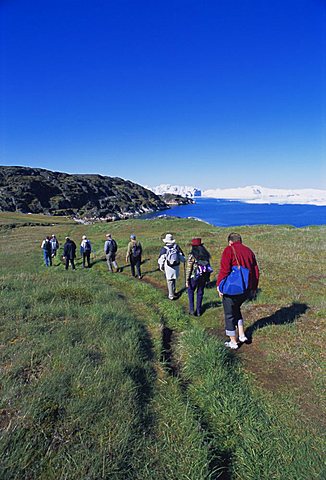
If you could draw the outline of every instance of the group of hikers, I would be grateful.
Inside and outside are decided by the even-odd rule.
[[[232,233],[227,237],[228,244],[222,254],[220,268],[216,283],[217,292],[222,300],[225,320],[225,331],[229,339],[224,345],[231,349],[239,349],[239,344],[247,341],[244,330],[244,323],[241,311],[241,305],[247,300],[254,298],[257,292],[259,277],[259,270],[255,255],[251,249],[242,243],[241,235],[237,233]],[[202,313],[202,305],[205,287],[210,281],[210,276],[213,271],[210,262],[211,256],[199,237],[191,239],[191,249],[187,257],[172,235],[168,232],[162,240],[164,244],[160,251],[158,259],[158,267],[165,275],[169,300],[176,300],[181,295],[176,293],[176,282],[180,274],[180,265],[184,263],[185,277],[185,286],[187,290],[189,303],[189,314],[200,317]],[[126,253],[126,262],[130,262],[131,275],[141,280],[142,246],[134,234],[131,234]],[[118,244],[108,232],[104,245],[104,252],[109,272],[120,272],[116,259]],[[44,254],[44,262],[47,267],[52,265],[52,260],[57,254],[59,243],[54,233],[51,237],[47,236],[43,241],[41,246]],[[68,270],[70,262],[72,270],[75,270],[76,244],[72,239],[66,236],[63,248],[63,258],[65,262],[65,269]],[[90,240],[83,234],[80,247],[83,268],[90,268],[91,264],[90,259],[92,248]],[[196,293],[196,307],[195,304],[195,291]]]
[[[52,266],[52,260],[57,254],[59,247],[59,243],[54,233],[51,237],[46,236],[42,242],[41,247],[43,251],[44,261],[46,267]],[[76,249],[76,245],[74,241],[68,237],[65,237],[65,241],[63,249],[63,253],[62,257],[65,261],[65,269],[68,270],[70,263],[73,270],[77,269],[75,268]],[[80,245],[80,253],[82,257],[83,264],[83,268],[89,267],[91,266],[90,259],[90,255],[92,250],[91,243],[87,238],[84,234]]]

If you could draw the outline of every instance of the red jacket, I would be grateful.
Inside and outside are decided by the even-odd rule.
[[[224,249],[221,260],[221,264],[219,273],[217,279],[217,287],[223,279],[228,276],[231,271],[232,267],[238,265],[233,250],[234,249],[236,253],[240,265],[249,269],[249,289],[256,290],[258,286],[259,276],[259,269],[256,260],[255,255],[252,250],[240,242],[236,242],[232,244],[232,247],[228,246]]]

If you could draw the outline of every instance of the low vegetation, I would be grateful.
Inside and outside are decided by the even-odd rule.
[[[325,227],[296,228],[263,226],[238,228],[246,243],[256,252],[262,274],[258,299],[244,306],[247,334],[251,343],[232,353],[224,349],[223,311],[213,283],[205,291],[203,316],[199,318],[188,316],[183,272],[178,282],[182,297],[176,302],[167,301],[164,277],[157,269],[157,256],[166,232],[172,232],[186,252],[193,236],[201,236],[212,256],[212,264],[216,273],[229,230],[190,220],[169,219],[129,220],[110,224],[110,231],[119,244],[118,262],[123,272],[110,275],[104,262],[103,247],[108,225],[79,225],[63,219],[25,215],[0,214],[0,247],[2,262],[0,281],[1,360],[0,453],[0,479],[187,479],[296,480],[325,478],[323,431],[325,427],[324,356],[325,329],[324,274],[321,256]],[[53,267],[44,267],[40,245],[43,236],[56,233],[61,245],[67,234],[78,243],[84,233],[92,240],[92,269],[82,269],[78,258],[76,271],[65,271],[59,255],[55,258]],[[143,245],[142,280],[132,279],[124,258],[130,233],[135,233]]]

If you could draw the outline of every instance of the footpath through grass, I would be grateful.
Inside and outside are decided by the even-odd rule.
[[[0,281],[1,357],[1,455],[0,478],[9,479],[100,479],[258,479],[323,479],[323,459],[324,447],[321,421],[325,399],[323,387],[322,339],[325,331],[320,321],[324,307],[320,286],[322,279],[320,256],[323,228],[295,230],[284,227],[244,227],[240,229],[246,243],[256,251],[262,272],[261,294],[256,302],[245,307],[253,322],[246,323],[254,342],[234,355],[224,349],[220,333],[223,321],[222,309],[213,287],[205,292],[204,316],[197,320],[186,315],[187,300],[184,294],[179,301],[171,303],[166,298],[164,278],[155,268],[162,235],[171,230],[185,250],[192,236],[201,236],[212,253],[215,272],[228,232],[199,222],[180,220],[126,221],[109,225],[120,246],[118,260],[124,271],[120,274],[108,275],[102,252],[106,225],[83,226],[66,223],[49,228],[45,226],[25,226],[24,217],[16,228],[6,226],[0,231],[2,266]],[[43,236],[55,232],[61,241],[67,233],[77,241],[85,233],[91,238],[95,252],[92,269],[83,271],[78,260],[76,272],[66,272],[58,258],[54,267],[47,269],[42,265],[40,242]],[[143,281],[131,279],[123,261],[130,232],[138,234],[144,248]],[[281,367],[284,379],[274,383],[275,391],[264,387],[266,379],[257,366],[260,362],[265,374]],[[315,416],[311,395],[319,401],[320,414]],[[295,382],[298,365],[301,369],[303,383],[299,385]],[[309,286],[303,291],[300,277],[310,277]],[[288,288],[284,286],[285,271],[289,272]],[[308,242],[311,255],[304,257]],[[300,349],[292,340],[300,341]],[[314,336],[317,325],[319,337]],[[23,243],[24,254],[19,253]]]

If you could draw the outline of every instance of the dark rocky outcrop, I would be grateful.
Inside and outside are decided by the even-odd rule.
[[[162,198],[167,205],[175,206],[186,205],[195,203],[195,202],[192,198],[188,197],[184,197],[180,195],[168,193],[163,193],[165,194],[161,195]]]
[[[0,166],[0,211],[15,211],[25,213],[40,213],[54,215],[67,215],[87,219],[117,219],[152,211],[166,209],[167,205],[163,200],[152,192],[137,184],[115,177],[110,177],[93,174],[69,174],[36,168],[9,166]]]

